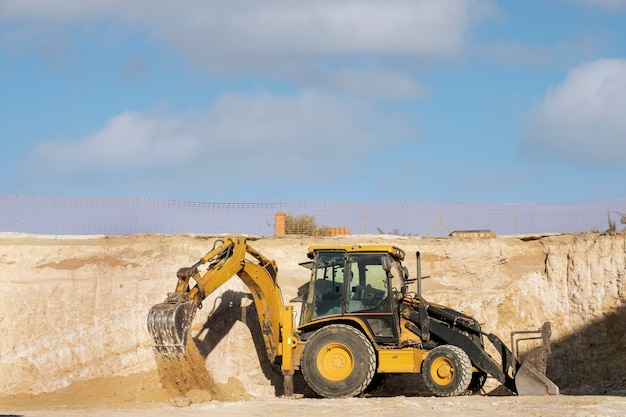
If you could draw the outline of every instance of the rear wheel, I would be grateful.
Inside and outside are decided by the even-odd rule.
[[[364,397],[370,397],[375,395],[383,386],[388,377],[388,374],[376,373],[370,383],[363,392],[362,395]]]
[[[469,387],[472,377],[472,367],[471,362],[467,354],[459,347],[451,345],[441,345],[431,350],[422,364],[422,372],[425,384],[434,395],[443,397],[454,396],[464,393]]]
[[[315,392],[324,397],[331,398],[351,397],[361,395],[371,383],[376,370],[376,354],[373,346],[366,336],[358,330],[350,326],[342,324],[334,324],[322,328],[313,333],[306,343],[302,354],[301,367],[302,373],[307,383]]]

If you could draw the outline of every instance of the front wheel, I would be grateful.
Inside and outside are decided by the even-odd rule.
[[[422,364],[422,372],[425,384],[434,395],[442,397],[456,396],[466,392],[472,379],[472,367],[471,362],[467,353],[457,346],[451,345],[442,345],[436,347],[430,351]]]
[[[481,370],[477,372],[473,372],[472,377],[467,389],[466,394],[473,395],[479,393],[483,387],[487,379],[487,374]]]
[[[356,328],[342,324],[332,324],[317,330],[308,340],[303,350],[301,362],[301,371],[308,385],[318,394],[324,397],[333,398],[351,397],[361,395],[371,383],[376,370],[376,354],[373,345],[364,334]]]
[[[375,395],[379,390],[381,390],[384,384],[387,379],[389,374],[380,373],[376,373],[370,383],[366,388],[361,395],[364,397],[371,397]]]

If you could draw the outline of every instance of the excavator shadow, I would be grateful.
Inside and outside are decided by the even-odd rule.
[[[283,378],[277,365],[273,365],[268,359],[257,313],[251,294],[238,291],[226,290],[216,301],[212,311],[208,316],[206,321],[197,335],[193,335],[193,340],[200,354],[206,359],[227,336],[238,321],[244,323],[250,331],[254,346],[245,346],[238,342],[238,346],[244,349],[255,349],[261,371],[274,388],[277,396],[283,395]],[[242,354],[235,350],[228,353],[235,355]]]

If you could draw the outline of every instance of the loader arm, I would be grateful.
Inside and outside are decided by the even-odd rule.
[[[274,361],[277,356],[282,354],[281,335],[284,320],[288,320],[282,297],[276,278],[277,270],[275,262],[265,257],[247,244],[244,237],[235,237],[216,242],[216,246],[192,266],[179,269],[177,273],[178,280],[175,292],[169,294],[165,302],[153,306],[148,315],[148,328],[153,338],[153,350],[165,359],[180,354],[186,355],[186,345],[191,324],[196,311],[201,305],[202,301],[222,285],[236,275],[247,285],[251,292],[257,310],[260,326],[270,361]],[[202,273],[197,269],[204,264],[208,264],[206,271]]]

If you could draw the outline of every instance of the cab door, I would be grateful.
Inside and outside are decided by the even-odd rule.
[[[398,341],[398,318],[397,303],[394,289],[392,285],[392,274],[383,267],[382,257],[390,258],[388,254],[375,252],[373,253],[354,253],[348,254],[347,261],[346,287],[345,310],[346,315],[361,317],[369,326],[377,343],[392,343]]]
[[[315,253],[315,258],[310,266],[312,270],[312,277],[310,282],[306,291],[306,300],[303,306],[303,311],[301,324],[304,324],[312,320],[335,315],[340,315],[344,313],[345,273],[346,255],[346,251],[320,251]]]

